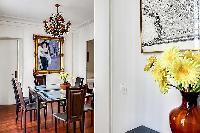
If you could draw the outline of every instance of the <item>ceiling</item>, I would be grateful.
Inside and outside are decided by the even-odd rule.
[[[94,16],[94,0],[0,0],[0,17],[9,17],[23,19],[29,21],[42,23],[44,19],[48,19],[48,18],[52,13],[56,13],[56,9],[55,4],[57,3],[61,5],[59,8],[59,12],[63,12],[62,13],[66,21],[69,20],[71,21],[73,27],[76,27],[88,21],[93,20]]]

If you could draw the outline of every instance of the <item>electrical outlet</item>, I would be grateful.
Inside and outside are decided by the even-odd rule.
[[[125,83],[121,83],[120,86],[120,90],[123,95],[126,95],[127,93],[127,85]]]

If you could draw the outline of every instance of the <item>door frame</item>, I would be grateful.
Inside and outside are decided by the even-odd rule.
[[[112,30],[111,23],[111,15],[110,17],[112,7],[111,4],[111,0],[94,0],[94,53],[94,76],[95,78],[94,83],[95,87],[94,92],[95,95],[94,100],[94,115],[95,119],[94,130],[95,133],[111,133],[113,132],[112,127],[113,129],[112,115],[113,111],[112,98],[112,66],[112,47],[111,28]]]
[[[86,84],[87,82],[87,57],[88,57],[87,53],[87,49],[88,43],[92,42],[93,40],[93,46],[94,44],[94,39],[86,41],[86,65],[85,63],[86,69],[85,67],[86,73],[85,75],[86,79]],[[94,56],[95,56],[95,55],[94,54]],[[93,63],[93,65],[94,65],[94,64]]]

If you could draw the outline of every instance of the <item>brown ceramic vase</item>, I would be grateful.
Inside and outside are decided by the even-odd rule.
[[[181,92],[182,96],[182,103],[179,107],[172,110],[169,115],[170,126],[172,133],[200,133],[200,109],[197,105],[197,101],[199,93],[191,93]]]

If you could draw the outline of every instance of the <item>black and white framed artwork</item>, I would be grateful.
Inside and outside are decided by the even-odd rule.
[[[169,47],[176,46],[183,50],[199,50],[200,48],[200,0],[140,0],[140,18],[141,40],[141,51],[145,53],[152,52],[160,52],[164,50]]]

